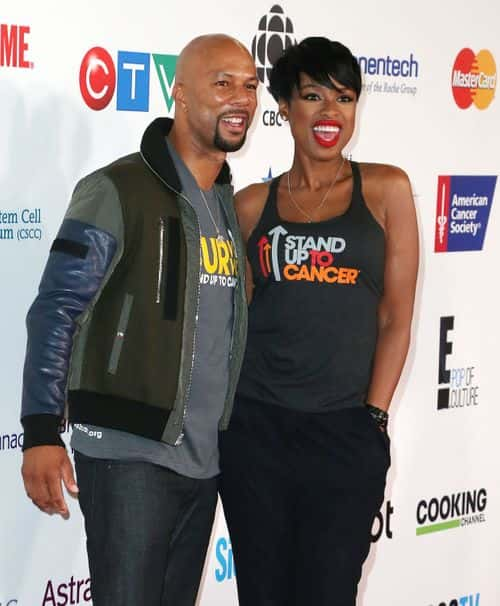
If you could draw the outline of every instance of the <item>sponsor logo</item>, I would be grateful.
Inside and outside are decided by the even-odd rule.
[[[24,208],[15,210],[4,210],[0,209],[0,241],[14,241],[41,240],[43,235],[42,216],[40,208]]]
[[[497,181],[497,176],[438,176],[435,234],[435,252],[478,251],[482,250]]]
[[[50,580],[47,582],[42,600],[42,606],[61,606],[82,604],[90,602],[92,598],[91,595],[90,578],[80,579],[75,579],[73,574],[67,582],[58,582]]]
[[[272,67],[277,60],[287,48],[296,43],[294,35],[294,27],[291,20],[285,13],[282,7],[278,5],[274,5],[268,13],[261,17],[259,23],[257,32],[252,41],[251,50],[256,65],[258,78],[268,89],[269,85],[269,77]],[[262,114],[262,121],[264,126],[272,127],[276,126],[280,127],[283,125],[283,121],[278,111],[274,109],[265,109]]]
[[[365,55],[361,54],[357,57],[361,70],[364,75],[363,91],[368,94],[397,94],[413,96],[417,93],[417,80],[420,74],[420,68],[419,63],[414,53],[410,52],[407,56],[379,55]],[[296,42],[294,25],[281,6],[275,4],[268,13],[261,17],[256,34],[253,38],[251,46],[252,54],[256,64],[259,80],[268,88],[272,66],[285,50]],[[276,110],[266,108],[262,113],[262,122],[264,126],[273,127],[281,127],[283,123],[281,116]]]
[[[385,507],[380,510],[375,517],[371,532],[371,542],[373,543],[379,541],[383,535],[388,539],[393,539],[393,534],[391,526],[393,512],[395,511],[390,500],[386,502]]]
[[[455,324],[455,316],[446,316],[440,318],[440,337],[439,354],[438,375],[439,385],[437,399],[437,410],[450,409],[462,409],[466,407],[475,406],[479,405],[479,386],[477,382],[477,367],[473,365],[455,367],[450,369],[447,368],[447,357],[453,353],[453,342],[449,337],[449,332],[453,331]]]
[[[18,604],[18,600],[14,598],[11,598],[11,599],[0,601],[0,606],[17,606]]]
[[[24,433],[11,432],[13,433],[7,433],[0,435],[0,452],[21,449],[23,445]]]
[[[258,243],[260,269],[264,278],[272,278],[276,281],[295,281],[324,282],[341,286],[356,285],[360,272],[357,268],[339,266],[336,262],[336,255],[342,253],[346,248],[347,244],[343,238],[334,236],[316,238],[311,236],[289,234],[282,225],[278,225],[261,237]]]
[[[418,503],[416,511],[417,524],[416,535],[418,536],[456,528],[463,528],[475,524],[486,522],[485,512],[487,504],[487,492],[485,488],[481,488],[422,500]]]
[[[214,572],[216,581],[220,583],[224,581],[230,580],[235,577],[234,560],[230,540],[225,537],[220,537],[217,541],[215,547],[215,556],[218,563]]]
[[[485,49],[476,54],[470,48],[464,48],[458,53],[453,66],[451,80],[452,91],[455,102],[460,109],[467,109],[473,104],[480,110],[488,108],[495,95],[497,79],[497,72],[495,60],[490,51]]]
[[[152,57],[159,83],[168,111],[172,110],[173,102],[172,91],[174,84],[177,55],[171,55],[126,51],[118,51],[116,65],[108,51],[101,47],[94,47],[85,54],[80,65],[79,84],[82,97],[87,106],[92,110],[99,111],[107,107],[110,103],[116,91],[116,110],[121,111],[138,111],[145,112],[149,111],[150,89],[150,65]]]
[[[438,606],[480,606],[480,592],[475,594],[471,594],[449,600],[441,601],[435,605]]]
[[[0,23],[0,68],[5,67],[28,69],[33,69],[34,65],[28,58],[29,48],[28,37],[30,33],[30,26],[24,25],[12,25]]]
[[[407,57],[395,57],[391,55],[379,56],[371,56],[359,55],[357,58],[364,78],[362,89],[366,94],[386,94],[393,95],[395,94],[413,96],[417,95],[418,89],[416,83],[419,76],[419,62],[411,51]]]
[[[282,7],[278,5],[274,5],[269,12],[260,19],[257,32],[252,41],[252,55],[255,61],[259,80],[267,87],[269,86],[269,77],[272,67],[278,58],[282,55],[283,51],[295,43],[294,32],[294,28],[291,19],[286,16]]]

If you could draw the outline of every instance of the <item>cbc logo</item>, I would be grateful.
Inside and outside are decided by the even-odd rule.
[[[454,99],[457,105],[461,109],[468,109],[473,103],[477,108],[482,110],[488,108],[494,97],[495,93],[497,78],[497,71],[494,58],[490,51],[483,49],[477,55],[469,48],[464,48],[458,54],[453,65],[452,76],[452,90]]]
[[[278,111],[270,110],[265,110],[263,113],[263,124],[266,126],[277,126],[281,127],[283,125],[283,121],[281,116]]]
[[[295,42],[293,36],[294,30],[293,25],[290,19],[284,15],[284,11],[279,5],[275,5],[268,14],[263,16],[259,22],[258,31],[254,37],[252,43],[252,55],[255,61],[257,68],[257,74],[259,79],[266,87],[269,86],[269,76],[272,66],[285,50]]]

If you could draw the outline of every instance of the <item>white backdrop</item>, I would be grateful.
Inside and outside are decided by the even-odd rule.
[[[349,151],[354,159],[399,164],[410,174],[419,214],[422,254],[412,349],[392,409],[391,426],[393,457],[385,503],[373,531],[377,537],[366,565],[358,602],[362,606],[499,606],[500,594],[497,565],[500,558],[500,485],[498,481],[500,410],[498,406],[498,327],[495,321],[500,302],[497,278],[500,258],[499,219],[493,179],[477,179],[499,174],[500,104],[494,97],[500,48],[498,33],[500,7],[492,0],[403,3],[392,0],[351,4],[321,0],[287,0],[279,5],[289,19],[290,36],[297,39],[320,34],[345,42],[366,66],[365,91],[359,106],[358,127]],[[0,6],[0,283],[4,285],[0,314],[2,405],[0,409],[0,520],[0,606],[60,606],[91,603],[81,515],[74,501],[69,522],[40,514],[25,497],[20,477],[22,430],[18,420],[25,337],[24,316],[35,294],[48,251],[76,180],[95,168],[136,149],[145,126],[154,116],[168,113],[153,56],[135,57],[151,68],[149,88],[137,76],[137,95],[149,101],[149,112],[123,110],[130,91],[126,70],[119,69],[119,51],[175,55],[193,36],[210,32],[230,32],[250,48],[255,35],[271,40],[270,20],[260,23],[273,4],[260,0],[240,5],[230,1],[167,3],[156,0],[64,3],[53,0],[4,0]],[[274,102],[264,86],[260,88],[260,106],[246,148],[230,158],[237,188],[287,169],[293,148],[287,127],[276,125]],[[230,542],[219,510],[205,569],[199,606],[229,606],[237,604]],[[108,105],[98,112],[87,106],[79,85],[80,66],[87,51],[96,46],[107,50],[118,72],[118,86]],[[471,69],[486,87],[473,97],[468,89]],[[95,93],[113,81],[91,80]],[[439,247],[451,252],[435,252],[436,229],[442,228]],[[458,105],[452,91],[452,70],[457,90]],[[438,410],[438,388],[446,391]]]

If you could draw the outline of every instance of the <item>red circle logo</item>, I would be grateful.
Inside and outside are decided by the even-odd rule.
[[[454,99],[458,107],[462,109],[467,109],[473,104],[480,110],[486,109],[494,98],[496,86],[497,74],[495,59],[489,50],[484,49],[477,53],[468,48],[464,48],[458,54],[455,60],[452,71],[452,90]]]
[[[104,109],[110,102],[114,94],[116,81],[116,73],[114,63],[109,53],[103,47],[94,47],[87,52],[84,57],[80,66],[79,79],[80,90],[83,98],[88,107],[97,111]]]

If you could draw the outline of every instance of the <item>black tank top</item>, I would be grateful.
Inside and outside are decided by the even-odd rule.
[[[304,411],[325,412],[363,404],[370,378],[377,333],[377,306],[383,291],[385,234],[367,207],[362,195],[359,167],[352,161],[353,186],[350,204],[344,214],[324,221],[308,223],[284,221],[278,216],[277,203],[278,177],[271,182],[268,197],[259,222],[248,241],[247,254],[252,269],[255,287],[249,311],[249,327],[247,347],[237,395],[259,401]]]

